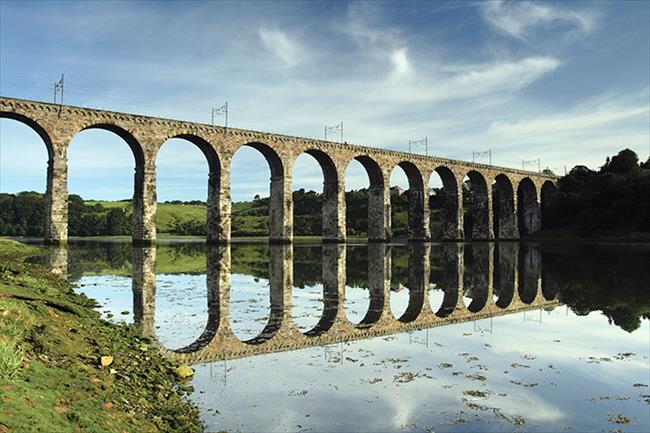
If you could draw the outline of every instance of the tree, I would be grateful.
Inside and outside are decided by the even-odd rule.
[[[613,173],[627,173],[636,169],[638,169],[639,165],[638,158],[637,154],[633,151],[629,149],[624,149],[619,152],[616,156],[612,157],[611,161],[600,170]]]

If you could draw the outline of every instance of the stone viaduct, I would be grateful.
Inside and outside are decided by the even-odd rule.
[[[229,311],[231,284],[231,246],[209,246],[207,254],[207,323],[200,337],[187,347],[171,350],[158,345],[167,356],[189,363],[202,363],[331,344],[481,319],[541,308],[552,308],[558,305],[557,292],[542,276],[541,252],[533,246],[511,243],[478,243],[468,246],[456,243],[443,243],[437,253],[441,259],[442,274],[433,281],[430,270],[432,247],[425,243],[409,243],[408,271],[409,301],[405,311],[396,317],[390,308],[391,284],[391,246],[383,243],[373,243],[368,246],[368,286],[370,301],[365,317],[355,324],[346,315],[344,306],[346,293],[346,246],[325,243],[322,255],[323,308],[319,322],[311,329],[302,333],[296,326],[292,317],[293,249],[292,245],[271,245],[269,269],[270,301],[271,306],[268,321],[260,334],[246,341],[240,340],[233,331]],[[156,246],[134,249],[133,292],[134,320],[144,333],[157,341],[155,328]],[[430,305],[430,290],[435,288],[444,291],[444,299],[437,310]]]
[[[376,148],[159,118],[71,106],[0,97],[0,117],[13,119],[32,127],[45,142],[49,157],[47,173],[45,240],[51,244],[67,241],[67,155],[69,142],[81,131],[89,129],[103,129],[115,133],[129,145],[135,158],[133,242],[149,244],[156,240],[156,156],[160,147],[170,138],[183,138],[195,144],[204,154],[209,165],[207,208],[207,242],[212,243],[229,242],[231,233],[230,169],[232,156],[242,146],[253,147],[264,156],[270,166],[270,242],[291,243],[293,236],[292,170],[296,159],[303,153],[313,156],[322,167],[324,181],[322,214],[324,242],[344,242],[346,237],[345,204],[345,170],[354,158],[363,165],[369,178],[368,237],[370,241],[388,241],[391,237],[391,222],[389,180],[393,169],[398,166],[405,171],[409,184],[409,240],[430,240],[428,192],[429,179],[436,171],[442,182],[443,221],[442,236],[443,240],[465,240],[517,239],[540,229],[544,206],[554,194],[556,177],[533,172]],[[466,176],[470,182],[469,211],[473,221],[471,233],[464,233],[463,183]]]

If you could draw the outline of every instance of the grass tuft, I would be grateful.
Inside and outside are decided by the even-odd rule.
[[[0,380],[12,380],[17,376],[23,362],[24,355],[24,351],[18,347],[16,345],[5,340],[0,340]]]

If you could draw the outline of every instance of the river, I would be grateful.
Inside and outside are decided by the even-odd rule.
[[[49,263],[77,285],[77,291],[97,300],[105,319],[136,324],[170,356],[194,367],[192,398],[200,408],[208,431],[361,431],[368,432],[416,431],[441,432],[470,431],[650,431],[650,293],[650,245],[486,243],[320,245],[307,243],[290,246],[243,243],[212,247],[199,242],[161,242],[157,247],[136,248],[125,242],[77,241],[65,249],[51,249]]]

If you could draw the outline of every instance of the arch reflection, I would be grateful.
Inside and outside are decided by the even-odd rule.
[[[232,246],[210,247],[207,252],[208,314],[205,330],[195,342],[180,349],[166,351],[170,357],[192,363],[243,357],[384,335],[507,314],[533,309],[553,307],[559,303],[556,299],[548,300],[542,294],[541,265],[542,255],[535,246],[520,247],[515,244],[498,245],[480,244],[471,246],[453,243],[445,243],[433,249],[427,244],[413,244],[406,247],[381,244],[368,244],[368,269],[367,286],[370,296],[369,307],[360,323],[355,324],[348,320],[343,308],[348,274],[346,267],[347,246],[337,244],[323,244],[320,257],[314,256],[320,261],[324,307],[315,326],[302,333],[291,320],[291,295],[293,284],[293,247],[289,245],[271,245],[268,268],[270,287],[271,307],[264,330],[255,338],[242,342],[235,336],[228,320],[231,279]],[[155,269],[156,247],[134,249],[133,285],[135,322],[144,333],[156,339],[153,325],[155,313]],[[408,306],[397,319],[390,312],[391,248],[399,250],[399,260],[404,262],[404,255],[408,257],[407,284],[409,291]],[[427,294],[430,284],[432,253],[442,269],[437,274],[436,287],[444,293],[442,304],[436,312],[430,308]],[[471,301],[465,306],[463,294],[471,294]],[[314,270],[311,264],[309,278],[314,278]],[[492,291],[498,297],[493,300]]]

